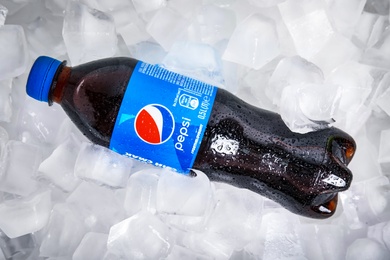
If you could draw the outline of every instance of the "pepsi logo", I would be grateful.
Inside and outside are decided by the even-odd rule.
[[[172,136],[174,129],[174,119],[172,113],[166,107],[159,104],[151,104],[144,107],[140,110],[136,116],[135,121],[135,131],[139,138],[143,140],[144,142],[155,145],[161,144],[165,142]]]

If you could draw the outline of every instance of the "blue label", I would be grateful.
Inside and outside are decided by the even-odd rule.
[[[116,121],[109,148],[121,154],[161,167],[170,167],[182,173],[188,173],[192,167],[201,143],[211,112],[217,90],[216,87],[193,79],[167,70],[156,65],[138,62],[133,72],[124,96]]]

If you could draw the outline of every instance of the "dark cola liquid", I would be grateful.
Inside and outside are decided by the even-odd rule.
[[[251,106],[223,89],[218,89],[211,115],[197,156],[192,168],[202,170],[211,180],[228,183],[235,186],[248,189],[276,201],[291,211],[308,217],[325,218],[333,215],[337,204],[337,192],[348,189],[353,176],[346,167],[352,156],[355,146],[351,137],[338,129],[331,128],[303,135],[291,132],[283,122],[278,114]],[[63,66],[59,68],[57,80],[52,86],[51,100],[60,104],[79,129],[93,142],[108,148],[117,116],[127,85],[137,61],[129,58],[115,58],[102,60],[71,68]]]
[[[56,82],[52,92],[54,102],[57,95],[64,110],[84,135],[94,143],[107,147],[109,147],[109,145],[115,122],[126,88],[137,61],[125,58],[118,58],[114,59],[106,59],[89,63],[71,68],[65,68],[65,78],[63,84],[58,84],[61,82]]]

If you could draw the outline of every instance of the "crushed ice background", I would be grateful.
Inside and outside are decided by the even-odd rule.
[[[389,1],[369,0],[326,0],[322,1],[292,0],[131,0],[88,0],[72,1],[50,0],[0,0],[0,259],[294,259],[390,259],[390,50]],[[115,56],[131,56],[225,88],[254,105],[281,113],[285,122],[292,130],[303,133],[331,124],[351,134],[357,142],[357,152],[350,166],[355,178],[349,190],[340,194],[337,212],[331,219],[315,220],[294,215],[268,199],[248,191],[217,183],[212,183],[200,171],[195,179],[145,165],[123,157],[88,142],[66,116],[58,105],[49,106],[26,97],[25,88],[28,73],[34,60],[40,54],[67,61],[72,66],[99,58]]]

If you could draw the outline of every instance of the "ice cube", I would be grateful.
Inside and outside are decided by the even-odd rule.
[[[390,129],[386,129],[381,132],[380,137],[379,155],[378,158],[379,163],[390,163]]]
[[[145,169],[137,172],[131,175],[128,181],[126,191],[126,195],[124,203],[124,207],[128,215],[131,216],[142,210],[146,210],[152,213],[156,213],[156,196],[158,180],[160,175],[163,170],[155,168],[151,169]]]
[[[389,59],[390,55],[390,30],[387,26],[386,29],[381,35],[377,42],[370,48],[365,51],[363,55],[362,62],[366,63],[367,64],[382,68],[389,69],[390,67]]]
[[[358,182],[368,180],[372,178],[377,177],[381,175],[380,170],[378,163],[378,154],[377,149],[371,141],[367,137],[367,133],[364,131],[359,131],[359,134],[354,136],[355,139],[359,146],[355,153],[354,158],[348,166],[349,169],[353,172],[354,176],[354,182]],[[355,125],[356,128],[356,122]]]
[[[324,83],[324,77],[322,71],[314,64],[299,56],[293,56],[284,58],[280,61],[274,70],[269,80],[269,84],[266,90],[267,97],[272,100],[275,105],[280,105],[280,98],[284,87],[291,85],[295,85],[304,83],[319,84]]]
[[[281,3],[287,1],[285,0],[249,0],[249,3],[254,6],[260,7],[261,8],[265,8],[275,6]]]
[[[0,176],[0,191],[6,192],[23,196],[28,196],[38,189],[38,182],[34,178],[37,172],[39,165],[42,161],[42,149],[38,146],[26,144],[19,141],[12,140],[7,143],[4,158],[2,164]]]
[[[365,102],[372,90],[373,79],[370,73],[369,67],[362,64],[351,61],[339,67],[331,73],[327,79],[328,83],[339,85],[341,93],[340,106],[341,113],[340,117],[342,117],[344,113],[349,111],[358,110]]]
[[[80,243],[73,255],[72,260],[98,259],[102,259],[105,254],[107,250],[107,243],[108,235],[103,233],[88,232],[83,238]]]
[[[72,204],[75,210],[90,230],[102,233],[108,233],[108,231],[111,226],[125,218],[125,213],[122,207],[123,203],[113,190],[103,187],[98,186],[92,183],[82,182],[69,196],[66,201],[68,204]]]
[[[0,55],[1,59],[0,64],[0,80],[10,79],[10,78],[18,76],[25,72],[29,58],[28,57],[28,51],[24,31],[22,26],[18,25],[13,25],[7,24],[0,27]]]
[[[264,254],[262,259],[266,260],[271,259],[283,259],[287,258],[294,259],[306,259],[302,246],[302,242],[299,237],[297,230],[300,224],[298,217],[294,215],[283,213],[279,211],[270,212],[270,213],[264,215],[263,219],[261,224],[265,231],[265,235]]]
[[[9,122],[10,122],[12,115],[12,104],[11,95],[12,79],[8,79],[6,80],[0,80],[0,121]]]
[[[11,239],[5,235],[1,230],[0,233],[0,260],[11,259],[28,259],[29,256],[32,260],[32,254],[36,249],[38,242],[33,234],[28,234]]]
[[[0,26],[3,26],[5,22],[6,17],[8,12],[8,9],[4,6],[0,4]]]
[[[43,191],[30,196],[29,198],[7,200],[0,204],[0,228],[8,237],[13,238],[28,234],[29,233],[35,232],[43,228],[46,224],[49,218],[51,210],[51,202],[50,191]]]
[[[231,255],[234,249],[242,249],[245,245],[258,236],[257,230],[259,230],[261,225],[263,205],[263,199],[256,194],[244,189],[239,189],[232,187],[228,187],[221,189],[217,189],[215,196],[216,205],[214,211],[212,212],[205,230],[208,231],[200,236],[201,240],[199,242],[201,246],[204,246],[203,251],[207,255],[211,255],[218,256],[219,254],[224,255]],[[213,247],[218,248],[214,254]]]
[[[327,224],[304,224],[297,227],[298,234],[307,259],[334,259],[343,260],[345,255],[346,248],[345,241],[346,240],[345,235],[346,229],[343,228],[337,225]]]
[[[357,46],[365,49],[373,46],[379,39],[381,35],[385,29],[387,24],[387,17],[367,12],[363,12],[360,18],[358,23],[355,28],[354,34],[352,40]]]
[[[117,47],[117,39],[114,20],[110,15],[95,9],[92,9],[85,5],[75,1],[69,1],[66,9],[62,33],[70,60],[73,66],[90,61],[102,58],[111,57],[115,54]]]
[[[195,30],[199,31],[199,37],[202,42],[206,44],[213,45],[222,40],[227,39],[231,36],[235,28],[236,24],[236,19],[235,15],[233,11],[225,8],[218,7],[214,5],[205,5],[201,7],[201,8],[196,17],[196,20],[194,24]]]
[[[345,259],[348,260],[358,259],[365,260],[373,259],[380,260],[384,260],[388,259],[389,255],[389,251],[383,246],[379,243],[373,240],[366,238],[362,238],[360,239],[356,239],[348,248]]]
[[[52,14],[59,16],[64,16],[64,14],[66,7],[67,1],[57,0],[45,0],[45,7],[49,10],[50,10]]]
[[[368,238],[377,242],[378,242],[389,249],[390,245],[390,221],[385,221],[368,227],[367,234],[367,238]]]
[[[172,47],[162,62],[162,65],[169,70],[188,76],[213,85],[223,85],[222,70],[222,66],[220,57],[212,47],[206,44],[189,42],[177,41]]]
[[[390,186],[389,181],[385,176],[380,176],[364,181],[359,182],[351,186],[349,190],[340,195],[342,202],[345,216],[348,221],[348,226],[353,229],[361,228],[382,222],[388,219],[390,214],[389,207],[390,206],[389,197],[386,190],[388,190]]]
[[[245,20],[238,24],[230,39],[227,47],[223,55],[223,59],[229,61],[237,63],[255,69],[259,69],[266,64],[281,54],[279,39],[278,33],[277,33],[275,21],[260,14],[253,14],[246,18]]]
[[[159,9],[163,7],[167,4],[166,1],[167,0],[132,0],[134,6],[138,13],[142,13],[149,12]]]
[[[289,0],[278,5],[282,17],[291,35],[298,55],[302,56],[304,58],[309,60],[322,49],[334,33],[334,31],[324,5],[323,1],[307,1],[303,0],[297,1],[293,0]]]
[[[39,17],[27,26],[26,33],[27,40],[31,47],[31,51],[34,53],[34,57],[36,57],[44,55],[54,57],[56,58],[66,53],[65,45],[62,37],[61,30],[63,26],[63,18],[59,16],[48,14],[43,17]]]
[[[209,179],[205,174],[199,171],[196,171],[196,177],[192,177],[167,170],[162,172],[157,187],[157,210],[161,212],[178,215],[195,216],[199,216],[204,214],[212,198],[212,193]]]
[[[39,144],[43,143],[50,144],[56,142],[57,135],[61,126],[61,122],[67,118],[66,114],[60,106],[56,105],[49,107],[43,102],[38,102],[28,97],[24,102],[22,109],[19,114],[19,118],[17,122],[17,126],[16,131],[18,136],[17,137],[22,139],[24,142],[28,143]],[[26,135],[27,132],[31,135],[29,139],[23,139]]]
[[[390,87],[388,87],[386,91],[380,96],[376,99],[376,104],[384,111],[390,116],[390,101],[389,103],[390,97]]]
[[[81,148],[77,158],[74,170],[76,176],[82,179],[116,188],[121,187],[125,187],[130,173],[133,161],[126,157],[118,154],[104,147],[85,142],[81,146]]]
[[[202,4],[203,3],[197,0],[169,0],[168,2],[167,0],[168,7],[184,15],[190,15],[190,13],[195,12]]]
[[[169,260],[178,260],[187,259],[206,260],[210,260],[214,258],[204,255],[194,252],[187,248],[181,246],[175,245],[174,245],[170,253],[167,257],[166,259]]]
[[[0,126],[0,159],[1,157],[2,165],[4,162],[2,160],[4,160],[4,157],[6,153],[6,145],[9,139],[8,133],[7,132],[4,128]],[[3,166],[1,167],[0,168],[0,172],[3,173],[4,169],[2,168],[5,166]],[[0,176],[2,175],[1,173]]]
[[[128,46],[136,44],[140,42],[145,41],[150,38],[150,35],[146,32],[143,24],[139,23],[129,23],[119,28],[118,29],[118,33],[122,34],[123,39]]]
[[[290,129],[291,131],[299,133],[305,133],[325,128],[329,126],[329,124],[333,123],[333,117],[338,106],[339,96],[338,86],[330,84],[325,85],[304,84],[300,85],[291,85],[283,89],[280,105],[280,113],[283,120]]]
[[[71,134],[65,141],[54,150],[52,154],[41,163],[38,170],[46,177],[50,179],[52,183],[59,187],[63,190],[69,192],[74,190],[81,181],[77,178],[76,178],[74,174],[74,170],[76,159],[80,149],[80,142]]]
[[[164,7],[157,11],[157,12],[152,18],[147,25],[146,30],[166,51],[169,51],[172,46],[176,40],[180,38],[180,37],[184,32],[184,30],[188,27],[189,23],[187,20],[175,11],[167,7]]]
[[[353,30],[358,22],[363,10],[365,4],[367,0],[351,0],[341,1],[329,0],[328,3],[329,13],[332,17],[333,22],[336,29],[344,35],[350,37],[353,32]]]
[[[42,239],[42,242],[40,248],[40,257],[71,257],[85,235],[88,231],[87,227],[77,211],[70,204],[56,204],[52,211],[47,229]]]
[[[334,70],[341,65],[349,61],[356,61],[360,58],[361,52],[349,39],[345,37],[340,34],[333,34],[320,51],[318,52],[311,59],[311,61],[321,68],[326,77]]]
[[[136,258],[141,259],[155,259],[164,258],[168,255],[172,248],[174,239],[170,230],[158,217],[153,215],[147,211],[142,211],[133,216],[118,223],[111,227],[108,239],[108,249],[109,253],[113,254],[119,258],[124,259],[132,259]]]
[[[144,41],[133,46],[129,47],[132,58],[133,57],[136,59],[152,64],[158,64],[162,62],[167,53],[165,51],[160,45],[152,42]]]

